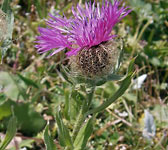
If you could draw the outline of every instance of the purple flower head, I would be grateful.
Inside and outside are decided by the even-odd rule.
[[[72,9],[73,17],[68,19],[64,16],[65,17],[58,16],[60,15],[54,16],[50,14],[50,19],[47,20],[46,23],[48,27],[47,28],[43,28],[39,27],[39,31],[41,35],[37,37],[36,45],[35,46],[38,50],[39,53],[42,53],[47,52],[53,50],[50,55],[51,56],[67,48],[70,50],[66,53],[68,57],[69,56],[76,55],[78,51],[79,51],[84,48],[90,48],[90,47],[98,45],[103,42],[110,40],[116,36],[111,34],[112,29],[116,23],[117,23],[132,11],[123,5],[120,7],[118,6],[122,3],[117,0],[114,0],[113,4],[107,0],[105,0],[100,8],[99,3],[97,3],[95,8],[95,1],[93,4],[89,3],[85,3],[85,9],[84,9],[78,5],[77,6],[77,11],[75,11],[73,7]]]

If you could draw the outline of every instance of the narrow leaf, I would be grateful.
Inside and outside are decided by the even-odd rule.
[[[32,80],[25,77],[20,74],[17,74],[20,79],[23,80],[26,85],[36,87],[34,88],[39,88],[37,84]]]
[[[73,148],[72,140],[69,134],[68,130],[64,124],[62,120],[62,117],[60,112],[58,107],[58,109],[56,115],[56,120],[58,127],[58,131],[60,143],[62,146],[66,146],[72,148]]]
[[[68,73],[68,69],[67,71],[65,67],[61,65],[60,68],[61,71],[57,73],[62,77],[66,80],[66,81],[72,85],[73,85],[73,84],[69,77],[71,75]]]
[[[69,115],[70,111],[70,102],[69,104],[70,99],[68,98],[70,98],[70,94],[68,90],[65,90],[64,94],[65,96],[65,106],[64,113],[67,120],[70,120],[70,113]]]
[[[121,80],[123,76],[118,75],[114,74],[112,74],[108,75],[106,78],[102,78],[96,81],[95,85],[98,86],[102,85],[103,84],[108,81],[114,81]]]
[[[0,74],[0,86],[4,87],[3,88],[3,91],[6,96],[13,100],[23,99],[26,100],[28,96],[26,93],[26,87],[22,84],[19,82],[18,83],[18,79],[13,74],[9,74],[8,72],[1,71]]]
[[[35,2],[34,0],[34,5],[35,5],[39,16],[41,19],[45,18],[47,13],[46,12],[46,8],[45,4],[46,4],[44,0],[43,1],[41,0],[36,0]]]
[[[16,133],[16,127],[17,123],[16,118],[17,117],[13,116],[12,117],[9,121],[6,134],[5,138],[1,144],[0,146],[0,150],[5,150],[5,149],[11,141],[15,135]]]
[[[56,145],[55,145],[53,140],[51,136],[49,134],[49,125],[47,124],[46,128],[45,126],[44,135],[44,142],[46,146],[46,150],[57,150]]]
[[[10,5],[11,0],[4,0],[2,5],[1,8],[3,10],[0,10],[0,17],[3,14],[5,14],[3,18],[0,18],[1,22],[0,20],[0,25],[1,29],[0,30],[0,34],[2,34],[0,38],[0,47],[1,51],[0,49],[1,55],[1,63],[2,61],[2,60],[6,52],[9,48],[12,43],[12,36],[13,30],[14,20],[14,16],[11,8]],[[4,31],[1,31],[2,30]]]
[[[75,149],[73,150],[83,150],[86,146],[88,140],[93,130],[93,118],[94,117],[90,118],[86,124],[81,128],[76,138],[75,137],[74,145]]]
[[[6,14],[9,9],[11,0],[3,0],[3,4],[2,4],[1,8]]]
[[[130,62],[127,70],[127,74],[129,74],[133,72],[134,67],[134,63],[137,56],[133,58]]]

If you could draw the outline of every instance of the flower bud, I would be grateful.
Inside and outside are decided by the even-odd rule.
[[[112,39],[114,40],[106,41],[108,42],[103,42],[100,44],[96,46],[92,46],[91,48],[85,48],[79,51],[78,51],[77,55],[71,56],[70,59],[70,63],[72,71],[80,75],[91,78],[97,78],[108,75],[114,72],[116,67],[117,64],[118,66],[118,62],[121,50],[121,42],[117,42],[119,41]]]

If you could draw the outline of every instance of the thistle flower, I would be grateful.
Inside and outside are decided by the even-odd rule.
[[[85,2],[85,9],[78,5],[77,6],[77,12],[72,8],[73,17],[68,19],[64,16],[62,17],[58,15],[54,16],[51,14],[49,14],[50,18],[45,22],[48,26],[47,28],[43,28],[39,27],[39,31],[41,35],[37,37],[36,45],[35,46],[40,54],[46,52],[51,51],[49,57],[67,48],[68,49],[67,56],[72,56],[73,60],[77,62],[75,66],[79,69],[84,69],[81,72],[88,76],[93,76],[94,73],[96,77],[97,76],[102,75],[102,71],[108,72],[112,70],[112,66],[114,67],[115,64],[113,60],[115,55],[117,55],[116,58],[118,58],[119,52],[115,52],[111,53],[112,51],[110,47],[113,46],[113,42],[116,35],[110,34],[115,24],[119,22],[123,18],[131,11],[123,5],[120,7],[121,2],[117,0],[114,0],[113,4],[107,0],[103,1],[101,8],[98,2],[96,5],[95,2],[93,4]]]

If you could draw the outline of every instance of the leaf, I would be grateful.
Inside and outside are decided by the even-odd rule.
[[[67,120],[70,120],[70,101],[69,103],[70,99],[70,94],[68,90],[65,90],[64,94],[65,96],[65,106],[64,113]]]
[[[6,35],[7,31],[7,24],[6,17],[6,13],[4,13],[0,8],[0,46],[2,44],[1,41],[3,40],[5,35]]]
[[[135,59],[137,58],[137,56],[133,58],[130,62],[127,70],[127,74],[132,74],[133,72]]]
[[[21,141],[21,142],[19,145],[20,150],[23,146],[24,147],[33,148],[32,143],[35,141],[32,139],[29,139]]]
[[[18,142],[18,146],[19,150],[24,150],[24,147],[26,147],[26,149],[25,150],[27,150],[27,148],[31,149],[33,148],[33,144],[34,140],[32,139],[23,140],[21,141],[17,141],[17,137],[15,138],[16,142]],[[16,147],[15,146],[8,149],[9,150],[16,150]],[[18,136],[19,139],[18,140],[21,138],[19,137]]]
[[[122,76],[114,74],[111,74],[106,77],[99,79],[94,82],[96,82],[95,85],[97,86],[101,86],[103,84],[108,81],[115,81],[123,79],[122,78]]]
[[[164,128],[168,127],[168,105],[160,105],[156,104],[154,107],[153,111],[152,112],[152,113],[154,116],[157,122],[162,125],[163,129]]]
[[[66,146],[71,148],[72,150],[73,147],[72,140],[69,134],[68,130],[64,124],[62,120],[61,113],[60,115],[59,107],[56,114],[56,120],[58,127],[58,131],[60,143],[62,146],[66,147]]]
[[[54,142],[50,135],[49,134],[49,125],[47,124],[46,128],[45,126],[44,135],[44,142],[46,146],[46,150],[56,150],[57,149],[55,144],[54,143]]]
[[[73,84],[69,77],[70,75],[69,71],[65,66],[61,65],[60,68],[61,71],[57,73],[62,77],[66,80],[66,81],[72,85],[73,85]]]
[[[21,80],[23,80],[26,85],[36,87],[34,88],[39,88],[39,86],[32,80],[25,77],[20,74],[17,74]]]
[[[9,100],[7,101],[1,105],[0,106],[0,119],[4,119],[4,117],[9,117],[11,114],[11,106],[13,106],[14,110],[13,109],[16,119],[17,117],[17,122],[19,129],[22,133],[24,133],[28,135],[33,135],[31,134],[37,133],[42,130],[45,126],[46,125],[46,121],[43,118],[38,112],[34,111],[34,107],[33,107],[28,103],[17,103],[13,101]]]
[[[1,62],[6,52],[9,48],[12,43],[12,37],[14,22],[14,16],[12,11],[10,5],[11,0],[4,0],[1,8],[3,13],[5,13],[6,18],[1,22],[0,21],[0,25],[1,27],[2,23],[7,25],[5,27],[4,25],[4,30],[5,30],[7,31],[3,33],[2,38],[2,42],[0,43],[1,53]]]
[[[158,59],[160,58],[154,57],[151,59],[150,60],[150,61],[153,65],[158,67],[161,66],[161,61]]]
[[[0,104],[0,120],[1,120],[6,117],[9,117],[11,115],[11,111],[10,107],[11,109],[11,105],[8,100],[7,102]]]
[[[80,130],[76,138],[75,137],[74,145],[75,149],[73,150],[83,150],[86,146],[88,140],[93,130],[93,117],[89,119],[87,123],[85,123],[85,124]]]
[[[71,9],[72,5],[72,2],[69,2],[63,9],[61,12],[61,13],[64,12],[65,12]]]
[[[14,111],[18,121],[18,126],[20,126],[20,129],[22,132],[23,133],[30,135],[34,133],[38,133],[40,131],[45,127],[46,123],[46,122],[42,116],[38,112],[34,111],[34,107],[33,107],[28,103],[24,104],[26,103],[18,104],[16,102],[14,109]]]
[[[17,117],[13,116],[12,117],[9,121],[6,134],[4,141],[2,142],[0,146],[0,150],[5,150],[5,149],[11,141],[15,135],[16,133],[16,129],[17,123],[16,118]]]
[[[42,19],[46,17],[47,12],[45,4],[46,4],[44,0],[39,0],[41,1],[37,0],[33,2],[35,3],[34,4],[36,7],[39,17]]]
[[[152,9],[152,5],[150,3],[146,3],[146,2],[142,0],[137,0],[139,1],[135,0],[129,0],[129,2],[133,9],[138,15],[139,16],[139,20],[142,21],[146,19],[147,19],[147,20],[152,18],[153,16],[152,17],[153,12]]]
[[[2,4],[1,8],[6,14],[8,12],[10,8],[10,4],[11,0],[3,0],[3,4]]]
[[[6,96],[13,100],[15,100],[15,101],[19,99],[25,100],[27,99],[27,95],[25,90],[23,86],[24,85],[22,85],[16,80],[15,76],[10,74],[7,72],[5,72],[1,71],[0,74],[0,86],[2,86],[2,90]]]
[[[69,112],[69,116],[71,120],[76,120],[77,115],[78,116],[80,109],[82,105],[82,102],[86,100],[85,95],[84,97],[83,93],[78,90],[73,89],[71,93],[71,99],[69,101],[69,107],[70,105]]]

